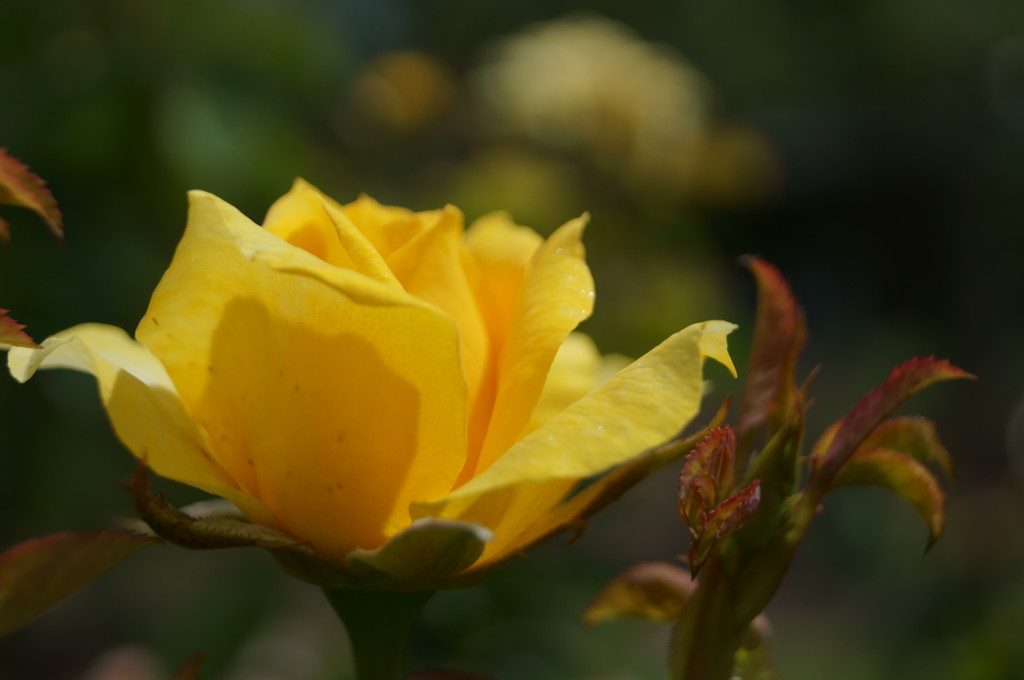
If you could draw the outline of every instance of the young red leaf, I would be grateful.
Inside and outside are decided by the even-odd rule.
[[[913,504],[929,528],[929,548],[941,535],[944,523],[944,495],[935,478],[928,469],[917,460],[901,452],[885,448],[869,449],[860,448],[843,466],[834,479],[833,486],[870,485],[890,489]]]
[[[617,576],[596,595],[583,614],[583,622],[588,625],[629,617],[660,621],[672,621],[679,618],[686,603],[695,586],[694,581],[686,570],[678,566],[666,563],[642,563],[631,567]]]
[[[0,309],[0,345],[5,345],[34,348],[39,346],[27,334],[23,332],[24,325],[18,323],[8,315],[8,310]]]
[[[864,440],[857,449],[887,448],[905,453],[920,461],[937,465],[949,479],[953,477],[952,458],[940,441],[933,423],[926,418],[915,416],[889,418],[879,424]],[[827,428],[812,447],[810,455],[811,460],[820,460],[824,458],[842,424],[841,419]]]
[[[118,530],[81,534],[66,532],[24,542],[0,554],[0,635],[4,635],[28,622],[97,578],[125,558],[141,548],[160,540],[127,531]]]
[[[933,383],[945,380],[974,378],[970,374],[944,360],[927,357],[908,360],[894,368],[885,382],[862,398],[842,421],[824,452],[812,458],[813,470],[812,484],[818,493],[824,493],[834,476],[854,451],[869,435],[877,427],[911,395]]]
[[[714,546],[739,528],[756,512],[761,500],[760,480],[755,480],[739,491],[722,502],[718,506],[703,514],[701,528],[695,532],[691,526],[691,541],[689,553],[689,560],[692,573],[696,575],[707,559]]]
[[[731,427],[726,425],[710,432],[686,457],[680,475],[679,485],[678,508],[682,520],[689,527],[693,544],[699,543],[700,537],[705,536],[706,510],[715,507],[732,486],[733,464],[735,456],[735,438]]]
[[[706,530],[718,539],[724,538],[740,527],[744,522],[752,516],[759,506],[760,500],[760,480],[755,480],[735,494],[726,499],[717,507],[708,513]]]
[[[806,331],[802,314],[787,282],[777,268],[756,256],[741,257],[741,263],[748,267],[756,279],[758,290],[757,312],[752,349],[746,376],[738,427],[741,456],[746,454],[758,429],[780,421],[796,391],[796,362],[806,340]]]
[[[730,489],[732,482],[733,464],[735,456],[735,437],[731,427],[726,425],[710,432],[686,457],[680,474],[679,487],[681,504],[695,486],[699,490],[706,504],[712,506],[718,503],[720,493]]]
[[[0,203],[24,207],[33,211],[42,218],[50,230],[58,239],[63,240],[63,228],[62,217],[55,200],[43,180],[34,174],[23,164],[8,154],[6,148],[0,148]],[[5,221],[0,220],[0,239],[6,240],[9,236],[9,230]]]

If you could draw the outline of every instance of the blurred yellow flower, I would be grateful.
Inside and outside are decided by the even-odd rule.
[[[702,75],[671,50],[645,41],[621,24],[602,17],[584,14],[566,17],[532,27],[501,42],[477,74],[478,90],[490,109],[489,122],[550,145],[584,151],[628,181],[687,183],[695,169],[695,155],[706,133],[707,88]]]
[[[712,357],[732,369],[724,338],[733,325],[712,321],[687,327],[598,387],[603,362],[590,339],[572,330],[592,312],[594,293],[580,240],[586,219],[571,220],[546,240],[499,213],[478,220],[464,234],[462,215],[454,206],[424,213],[383,206],[365,196],[341,206],[301,180],[271,207],[262,228],[210,193],[192,192],[187,230],[132,340],[120,328],[83,324],[48,338],[40,349],[12,348],[8,360],[14,377],[26,381],[37,368],[71,368],[95,374],[106,410],[121,441],[156,473],[232,500],[252,521],[285,531],[338,563],[356,549],[377,549],[421,518],[443,518],[485,527],[488,542],[474,569],[507,555],[575,520],[570,494],[580,480],[604,473],[671,437],[696,414],[701,399],[703,358]],[[609,475],[590,485],[600,490]]]
[[[688,199],[731,205],[756,202],[772,194],[778,181],[777,157],[766,138],[751,128],[719,120],[711,114],[711,88],[705,76],[674,50],[645,40],[623,24],[592,14],[575,14],[532,26],[499,42],[475,73],[473,91],[486,110],[481,125],[502,138],[510,134],[581,155],[615,178],[628,193],[643,201],[661,202]]]

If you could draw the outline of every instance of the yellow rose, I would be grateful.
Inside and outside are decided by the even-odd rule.
[[[606,473],[671,437],[698,412],[704,359],[710,356],[732,369],[724,338],[733,325],[711,321],[687,327],[597,388],[602,362],[590,340],[572,330],[592,312],[594,294],[580,239],[586,219],[571,220],[546,240],[498,213],[477,221],[464,233],[461,213],[453,207],[423,213],[383,206],[365,196],[343,207],[301,180],[271,207],[262,228],[210,193],[192,192],[187,230],[133,338],[117,328],[95,324],[77,326],[45,340],[41,349],[15,348],[8,354],[12,375],[26,381],[37,368],[67,367],[94,374],[114,428],[124,444],[156,473],[232,500],[252,522],[286,532],[339,564],[357,552],[379,549],[426,517],[484,529],[471,569],[479,569],[572,522],[615,476],[609,473],[569,499],[579,480]]]

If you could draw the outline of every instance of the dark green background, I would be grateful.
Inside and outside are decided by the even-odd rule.
[[[569,2],[526,0],[505,3],[410,0],[308,1],[0,0],[0,142],[48,181],[66,217],[67,244],[59,248],[27,211],[4,207],[14,240],[0,249],[0,301],[37,339],[78,322],[97,321],[133,328],[183,229],[187,188],[211,190],[259,221],[270,203],[301,175],[344,202],[365,191],[383,201],[423,209],[457,202],[474,218],[486,208],[506,209],[545,233],[584,208],[593,214],[587,242],[598,288],[598,311],[587,327],[604,350],[638,355],[676,329],[707,317],[739,322],[733,345],[741,367],[752,329],[752,288],[734,258],[755,251],[781,266],[806,309],[810,330],[805,369],[820,365],[811,432],[829,424],[901,359],[935,352],[981,377],[977,383],[942,384],[913,400],[910,410],[934,417],[957,463],[946,537],[924,558],[925,530],[907,504],[870,490],[848,490],[829,498],[770,613],[782,675],[792,680],[875,678],[1008,680],[1024,676],[1024,498],[1024,387],[1021,346],[1024,234],[1024,7],[1018,0],[928,2],[920,0],[593,2],[584,9],[620,21],[644,38],[672,47],[708,79],[713,119],[756,130],[778,162],[778,184],[759,200],[729,201],[700,195],[651,206],[623,190],[582,153],[555,152],[514,137],[497,141],[476,132],[473,96],[463,86],[500,37],[585,7]],[[135,645],[171,669],[196,649],[207,650],[207,678],[327,679],[348,663],[341,628],[314,589],[284,579],[260,552],[192,553],[163,546],[144,551],[47,616],[0,641],[0,678],[77,678],[109,651]],[[675,515],[674,482],[670,472],[644,484],[593,522],[589,533],[568,549],[556,542],[502,568],[484,587],[442,595],[431,605],[415,649],[418,659],[513,680],[658,678],[664,663],[664,626],[624,622],[584,631],[576,622],[589,597],[614,574],[639,560],[672,559],[685,551],[685,532]],[[128,495],[117,487],[134,465],[110,432],[90,378],[53,372],[22,386],[0,377],[0,537],[3,545],[59,530],[101,528],[131,512]],[[442,116],[412,133],[389,131],[352,108],[351,87],[366,64],[386,51],[414,49],[440,60],[461,87],[454,103]],[[546,193],[476,169],[496,148],[551,164],[563,179]],[[709,369],[721,392],[734,388],[723,371]],[[196,497],[166,485],[177,502]]]

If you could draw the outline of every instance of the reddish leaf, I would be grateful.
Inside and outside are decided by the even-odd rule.
[[[203,652],[199,651],[191,655],[178,669],[171,680],[199,680],[199,672],[204,661],[204,656]]]
[[[902,452],[920,461],[937,465],[949,479],[953,477],[953,470],[951,456],[942,444],[932,422],[925,418],[917,416],[907,416],[888,419],[879,424],[864,440],[858,447],[857,451],[864,449],[886,448]],[[812,447],[810,456],[812,460],[823,458],[831,445],[843,421],[838,421],[827,428]]]
[[[907,416],[888,419],[875,428],[858,448],[867,450],[881,448],[894,450],[906,454],[919,461],[937,465],[949,479],[953,477],[953,469],[951,456],[940,441],[934,424],[926,418],[915,416]]]
[[[707,524],[707,532],[714,532],[716,538],[721,539],[733,532],[743,524],[759,508],[760,498],[760,480],[755,480],[732,496],[726,499],[717,507],[708,513]]]
[[[0,635],[4,635],[28,622],[94,580],[135,551],[159,540],[127,531],[118,530],[81,534],[66,532],[24,542],[0,555]]]
[[[911,395],[933,383],[945,380],[974,378],[970,374],[943,360],[927,357],[908,360],[894,368],[885,382],[862,398],[842,421],[824,452],[812,457],[814,468],[812,481],[818,493],[823,493],[835,475],[858,446],[894,411]]]
[[[797,396],[795,373],[797,360],[806,340],[806,331],[803,317],[789,286],[777,268],[756,256],[746,256],[740,260],[755,276],[758,288],[757,317],[751,354],[747,370],[738,429],[740,456],[746,456],[760,427],[779,424],[789,407],[789,400]]]
[[[673,621],[679,618],[687,601],[695,586],[693,579],[685,569],[668,563],[642,563],[631,567],[617,576],[596,595],[583,614],[583,623],[590,625],[627,617],[661,621]]]
[[[711,431],[686,457],[680,474],[679,489],[680,509],[684,516],[692,516],[692,511],[687,507],[694,502],[695,494],[699,494],[701,503],[712,507],[718,504],[721,493],[730,489],[732,484],[733,463],[735,456],[735,438],[732,428],[727,425]]]
[[[8,154],[6,148],[0,148],[0,203],[25,207],[33,211],[42,218],[52,233],[59,239],[63,240],[63,229],[62,216],[52,195],[46,187],[45,182],[33,173],[23,164]],[[5,240],[9,237],[9,230],[6,222],[0,219],[0,239]]]
[[[833,486],[870,485],[890,489],[912,503],[929,528],[929,548],[942,534],[944,522],[944,494],[932,473],[917,460],[901,452],[885,448],[869,449],[860,448],[843,466],[834,479]]]
[[[0,345],[5,345],[34,348],[39,346],[27,334],[23,332],[24,325],[18,323],[12,318],[8,316],[8,310],[0,309]]]
[[[703,514],[700,528],[696,530],[691,526],[691,542],[689,552],[690,569],[695,576],[707,560],[713,547],[742,526],[758,509],[761,500],[760,480],[755,480],[737,493],[722,501],[720,505]]]

